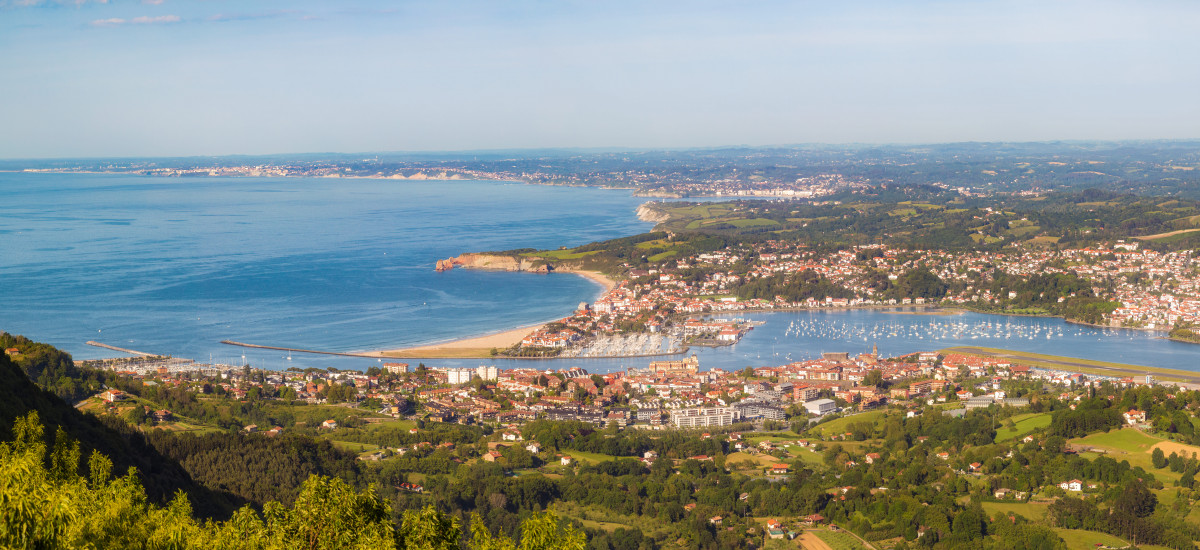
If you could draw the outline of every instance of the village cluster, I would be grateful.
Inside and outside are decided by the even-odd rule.
[[[1077,249],[1010,249],[1003,252],[950,253],[897,249],[881,245],[864,245],[824,254],[793,243],[770,242],[704,253],[674,261],[674,265],[630,270],[630,277],[588,306],[583,305],[569,317],[535,331],[522,341],[522,346],[564,348],[563,356],[571,356],[573,347],[585,349],[597,338],[643,333],[659,333],[681,340],[671,347],[678,350],[689,339],[703,333],[719,343],[735,343],[745,329],[730,323],[709,325],[688,315],[779,309],[927,305],[996,307],[1022,298],[1017,289],[992,289],[996,272],[1018,277],[1061,274],[1076,276],[1091,283],[1092,295],[1121,304],[1097,323],[1109,326],[1167,331],[1174,326],[1200,324],[1200,267],[1191,251],[1163,253],[1140,248],[1137,242],[1118,241],[1108,246]],[[784,297],[739,299],[737,288],[768,277],[813,272],[846,291],[842,296],[810,296],[801,300],[789,300]],[[949,287],[944,297],[882,295],[877,289],[880,272],[893,282],[917,268],[927,269]],[[1055,297],[1059,304],[1073,297],[1069,294]]]

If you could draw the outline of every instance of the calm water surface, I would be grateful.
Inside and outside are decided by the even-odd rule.
[[[239,365],[244,355],[254,365],[278,369],[294,366],[365,368],[376,360],[249,350],[218,344],[224,339],[280,346],[339,351],[389,349],[477,335],[558,318],[599,294],[599,286],[578,276],[470,271],[433,272],[434,261],[469,251],[570,246],[649,230],[633,213],[642,200],[625,191],[532,186],[500,182],[427,182],[286,178],[157,178],[117,175],[0,173],[0,295],[0,329],[54,344],[81,358],[109,357],[115,353],[85,345],[87,339],[143,351]],[[968,313],[954,316],[897,315],[875,310],[750,313],[747,318],[766,321],[735,346],[715,349],[695,348],[704,368],[776,365],[833,351],[862,352],[877,344],[882,355],[893,355],[962,345],[992,347],[1200,371],[1200,347],[1166,341],[1151,333],[1081,327],[1055,319],[994,316]],[[533,361],[428,360],[427,365],[534,365],[557,368],[580,365],[598,373],[646,363],[646,358]]]
[[[116,175],[0,173],[0,258],[1,329],[54,344],[80,357],[104,357],[112,354],[84,344],[92,339],[119,347],[204,360],[240,361],[241,349],[218,344],[223,339],[290,347],[339,351],[385,349],[458,338],[554,319],[599,295],[600,286],[579,276],[467,271],[433,272],[434,261],[470,251],[567,246],[642,232],[651,227],[633,215],[640,201],[625,191],[531,186],[500,182],[420,182],[352,179],[252,178],[158,178]]]

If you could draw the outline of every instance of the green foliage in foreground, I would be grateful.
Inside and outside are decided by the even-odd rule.
[[[79,445],[60,430],[48,452],[38,414],[34,412],[15,421],[13,442],[0,443],[0,547],[30,549],[53,548],[242,549],[458,549],[462,532],[457,520],[430,506],[420,510],[404,510],[400,526],[393,524],[390,503],[377,495],[373,487],[361,493],[340,479],[312,476],[303,485],[293,507],[288,508],[276,502],[267,503],[260,514],[248,506],[238,510],[228,522],[196,521],[187,497],[181,493],[163,508],[150,504],[133,468],[119,479],[112,476],[112,462],[102,454],[93,452],[87,462],[88,478],[76,474],[80,458]],[[586,537],[569,526],[564,531],[552,511],[525,520],[520,543],[477,527],[469,547],[480,550],[583,550]]]

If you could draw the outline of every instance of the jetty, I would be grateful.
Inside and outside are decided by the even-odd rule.
[[[84,344],[92,346],[103,348],[128,354],[146,357],[158,357],[160,354],[155,354],[117,347],[99,342],[89,340]]]
[[[259,349],[278,350],[292,352],[351,357],[359,357],[378,358],[380,355],[375,355],[363,353],[341,352],[335,352],[284,347],[263,345],[246,343],[229,340],[222,340],[220,343],[228,345]]]

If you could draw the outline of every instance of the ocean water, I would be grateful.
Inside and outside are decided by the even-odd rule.
[[[84,344],[89,340],[141,351],[240,365],[243,349],[219,344],[224,339],[267,345],[334,351],[387,349],[459,338],[556,319],[600,294],[600,286],[579,276],[469,271],[433,272],[434,261],[464,252],[569,246],[646,231],[652,225],[635,219],[634,210],[642,202],[627,191],[533,186],[502,182],[457,181],[437,182],[317,178],[163,178],[115,175],[0,173],[0,296],[0,329],[54,344],[80,358],[109,357],[115,353]],[[253,364],[284,369],[279,352],[248,352]],[[310,357],[324,366],[335,359]]]
[[[559,318],[602,292],[597,284],[575,275],[467,271],[433,272],[434,261],[466,252],[568,246],[639,233],[652,226],[636,219],[634,211],[643,200],[626,191],[534,186],[502,182],[431,182],[314,178],[158,178],[117,175],[0,173],[0,329],[54,344],[80,358],[108,357],[120,354],[84,344],[89,339],[124,348],[228,364],[248,363],[271,369],[314,366],[364,369],[378,360],[249,349],[219,344],[226,339],[258,344],[342,352],[399,348],[484,334]],[[737,369],[818,357],[822,352],[865,352],[874,344],[887,356],[959,346],[979,346],[1200,371],[1200,346],[1166,341],[1157,333],[1084,327],[1054,319],[965,314],[954,316],[897,315],[878,310],[751,313],[743,317],[765,322],[732,347],[694,348],[703,368]],[[647,358],[540,360],[423,360],[427,365],[562,368],[579,365],[596,373],[646,365]]]

